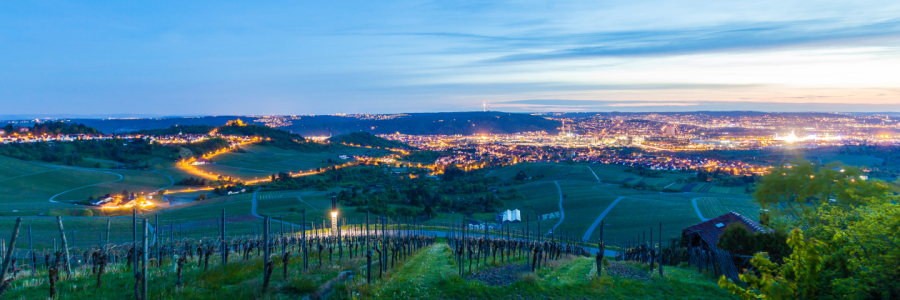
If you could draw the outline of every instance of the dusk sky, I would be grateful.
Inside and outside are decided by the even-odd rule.
[[[724,110],[796,111],[900,111],[900,1],[777,1],[289,1],[281,2],[247,1],[5,1],[0,4],[0,114],[141,114],[174,115],[378,113],[481,110],[484,100],[496,111],[655,111]]]

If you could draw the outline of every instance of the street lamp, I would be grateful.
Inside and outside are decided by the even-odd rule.
[[[337,217],[338,213],[337,208],[337,200],[336,196],[332,196],[331,220],[331,231],[333,236],[337,230]]]

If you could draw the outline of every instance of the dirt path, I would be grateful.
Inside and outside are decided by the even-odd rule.
[[[597,174],[588,166],[585,167],[588,168],[594,176],[597,179],[598,183],[602,183]]]
[[[259,215],[257,211],[258,207],[258,196],[257,198],[258,192],[262,189],[260,188],[259,188],[253,193],[251,202],[252,200],[251,214],[255,217],[260,219],[264,219],[265,217],[266,216]],[[300,227],[301,228],[305,228],[304,226],[288,222],[283,222],[273,217],[269,220],[275,222],[284,223],[285,225],[296,226]]]
[[[698,199],[709,198],[707,197],[697,197],[699,198],[695,198],[691,199],[691,203],[692,202],[698,217],[702,220],[700,221],[705,221],[710,220],[703,216],[699,209],[697,202]]]
[[[617,203],[626,198],[626,196],[620,196],[609,205],[598,217],[587,230],[583,236],[582,241],[588,241],[590,238],[593,232],[596,228],[602,221],[605,217]]]
[[[301,197],[297,196],[296,196],[300,202],[301,202],[313,208],[313,210],[317,210],[319,209],[314,206],[304,201]]]

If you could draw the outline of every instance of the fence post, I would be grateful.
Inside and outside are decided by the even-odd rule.
[[[661,254],[663,253],[660,253],[659,272],[660,277],[663,277],[663,257]],[[662,252],[662,245],[661,241],[662,239],[661,222],[659,222],[659,242],[660,252]]]
[[[107,250],[110,242],[110,238],[111,220],[109,219],[107,219],[107,223],[106,238],[106,243],[104,249],[105,249],[104,252]]]
[[[649,230],[650,236],[649,242],[650,248],[649,258],[650,262],[650,268],[651,272],[653,270],[654,262],[655,255],[654,254],[655,247],[653,246],[652,239],[653,234],[652,231],[652,225]]]
[[[62,247],[65,253],[65,264],[66,278],[69,279],[71,275],[70,264],[69,252],[66,238],[62,220],[60,216],[57,216],[58,227],[61,237],[62,243]]]
[[[36,268],[35,256],[33,248],[32,231],[31,225],[29,225],[29,252],[31,253],[31,257],[32,277],[36,275],[35,267]]]
[[[225,227],[225,209],[222,209],[222,213],[221,224],[220,228],[221,228],[220,234],[221,244],[221,256],[222,264],[223,266],[227,265],[227,245],[225,235],[226,234]]]
[[[133,273],[136,274],[138,273],[138,266],[137,251],[138,253],[137,244],[137,231],[136,214],[136,210],[134,207],[133,210],[132,221],[133,225],[133,240],[132,244],[133,252],[132,256],[133,260]]]
[[[155,216],[154,231],[153,235],[154,237],[154,245],[157,261],[157,268],[161,267],[162,258],[161,253],[161,249],[159,245],[160,238],[159,237],[159,227],[159,215],[158,212]]]
[[[278,217],[280,217],[280,233],[282,249],[282,256],[285,254],[286,250],[286,246],[284,240],[284,226],[283,215]]]
[[[149,246],[148,239],[149,231],[148,227],[149,223],[147,219],[143,219],[143,229],[142,246],[143,250],[141,262],[142,266],[141,286],[141,290],[142,300],[148,300],[148,276],[149,278],[148,269],[148,254]]]
[[[269,222],[270,220],[268,216],[265,216],[262,229],[263,231],[264,262],[263,275],[264,276],[263,291],[267,289],[269,283],[271,271],[270,261],[269,254],[270,256],[269,239]]]
[[[7,250],[7,254],[5,256],[3,260],[2,267],[2,271],[0,271],[0,298],[4,294],[11,284],[6,278],[6,274],[8,270],[13,256],[15,252],[15,244],[19,233],[19,229],[21,224],[21,218],[17,218]]]
[[[303,258],[303,262],[304,268],[303,266],[304,271],[307,271],[308,267],[308,259],[307,250],[308,246],[306,236],[306,209],[303,209],[303,216],[302,220],[303,228],[301,228],[302,232],[302,238]]]
[[[371,267],[372,253],[369,242],[369,212],[367,208],[366,215],[366,225],[365,242],[366,246],[367,266],[367,284],[371,284]]]

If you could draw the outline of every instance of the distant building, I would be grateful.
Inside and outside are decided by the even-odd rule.
[[[199,158],[197,159],[190,164],[194,165],[203,165],[210,164],[210,161],[204,158]]]
[[[521,222],[520,210],[516,209],[514,210],[507,210],[502,213],[501,214],[501,221],[504,222]]]
[[[731,224],[737,223],[743,226],[751,233],[764,232],[771,232],[772,230],[765,227],[755,221],[732,211],[717,217],[707,220],[684,229],[682,234],[689,239],[692,246],[715,248],[719,239],[727,227]]]
[[[677,134],[676,127],[675,125],[670,125],[672,124],[663,126],[661,130],[662,134],[669,136],[674,136]]]
[[[0,135],[5,135],[6,132],[4,131],[6,130],[0,129]]]
[[[27,127],[19,127],[17,128],[18,132],[22,133],[29,132],[29,128]]]
[[[117,199],[115,197],[109,196],[105,196],[103,197],[99,197],[98,199],[91,201],[91,204],[95,206],[101,206],[107,203],[113,202]]]

